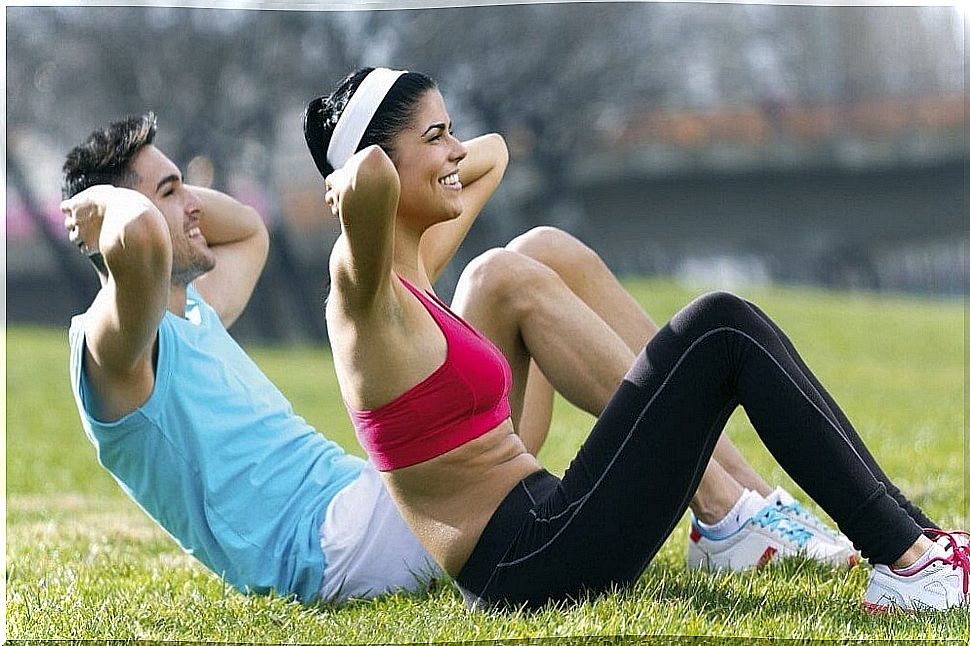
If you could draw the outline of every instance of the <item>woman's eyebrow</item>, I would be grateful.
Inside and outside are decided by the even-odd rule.
[[[431,131],[435,129],[446,129],[446,124],[442,122],[436,123],[430,126],[422,133],[422,137],[427,134]]]

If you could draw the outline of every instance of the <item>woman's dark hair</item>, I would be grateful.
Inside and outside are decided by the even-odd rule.
[[[426,75],[414,72],[407,72],[398,78],[379,106],[377,111],[364,133],[355,152],[372,145],[378,145],[390,156],[393,152],[390,141],[410,123],[421,97],[428,91],[437,87],[436,82]],[[304,133],[309,150],[319,172],[325,177],[335,170],[327,159],[327,151],[333,131],[349,100],[364,79],[375,68],[363,68],[348,75],[330,95],[317,97],[310,101],[304,113],[303,120]]]
[[[70,151],[63,166],[62,197],[67,199],[91,186],[102,184],[130,187],[138,180],[131,168],[131,161],[143,147],[152,143],[156,132],[156,118],[153,112],[138,116],[131,116],[94,131],[85,141]]]

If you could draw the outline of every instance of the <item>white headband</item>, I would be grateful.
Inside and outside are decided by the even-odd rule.
[[[365,77],[347,103],[333,131],[327,151],[327,160],[335,170],[341,168],[357,150],[363,135],[374,116],[379,106],[398,78],[407,72],[385,68],[375,68]]]

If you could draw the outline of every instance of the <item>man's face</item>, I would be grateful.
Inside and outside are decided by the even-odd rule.
[[[172,278],[173,284],[187,284],[197,277],[211,270],[215,264],[215,258],[200,230],[201,203],[197,196],[183,184],[181,174],[176,165],[157,148],[148,144],[138,152],[132,162],[131,168],[137,176],[134,188],[149,198],[161,212],[169,227],[173,251]]]

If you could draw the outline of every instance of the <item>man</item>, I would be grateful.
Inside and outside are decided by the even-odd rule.
[[[94,133],[68,155],[64,168],[65,226],[71,238],[98,268],[102,287],[89,309],[73,320],[70,333],[72,384],[82,423],[103,464],[125,491],[187,551],[242,592],[293,594],[302,602],[374,596],[397,589],[414,589],[440,572],[399,517],[375,469],[310,428],[226,332],[247,304],[266,259],[269,239],[258,213],[220,192],[186,185],[177,167],[153,143],[156,127],[154,114],[122,120]],[[702,516],[707,505],[721,510],[706,517],[717,520],[731,507],[736,528],[720,559],[710,548],[696,564],[739,568],[756,564],[738,545],[753,545],[758,556],[769,546],[782,554],[806,550],[826,561],[843,561],[845,549],[787,516],[777,516],[773,527],[754,529],[752,496],[722,500],[725,491],[743,491],[729,473],[714,462],[693,506]],[[537,451],[548,429],[545,402],[526,411],[533,432]],[[735,470],[741,478],[754,474],[727,443],[721,455],[738,459]],[[813,536],[811,546],[789,540],[793,529]],[[535,401],[549,402],[551,389],[537,394]]]

